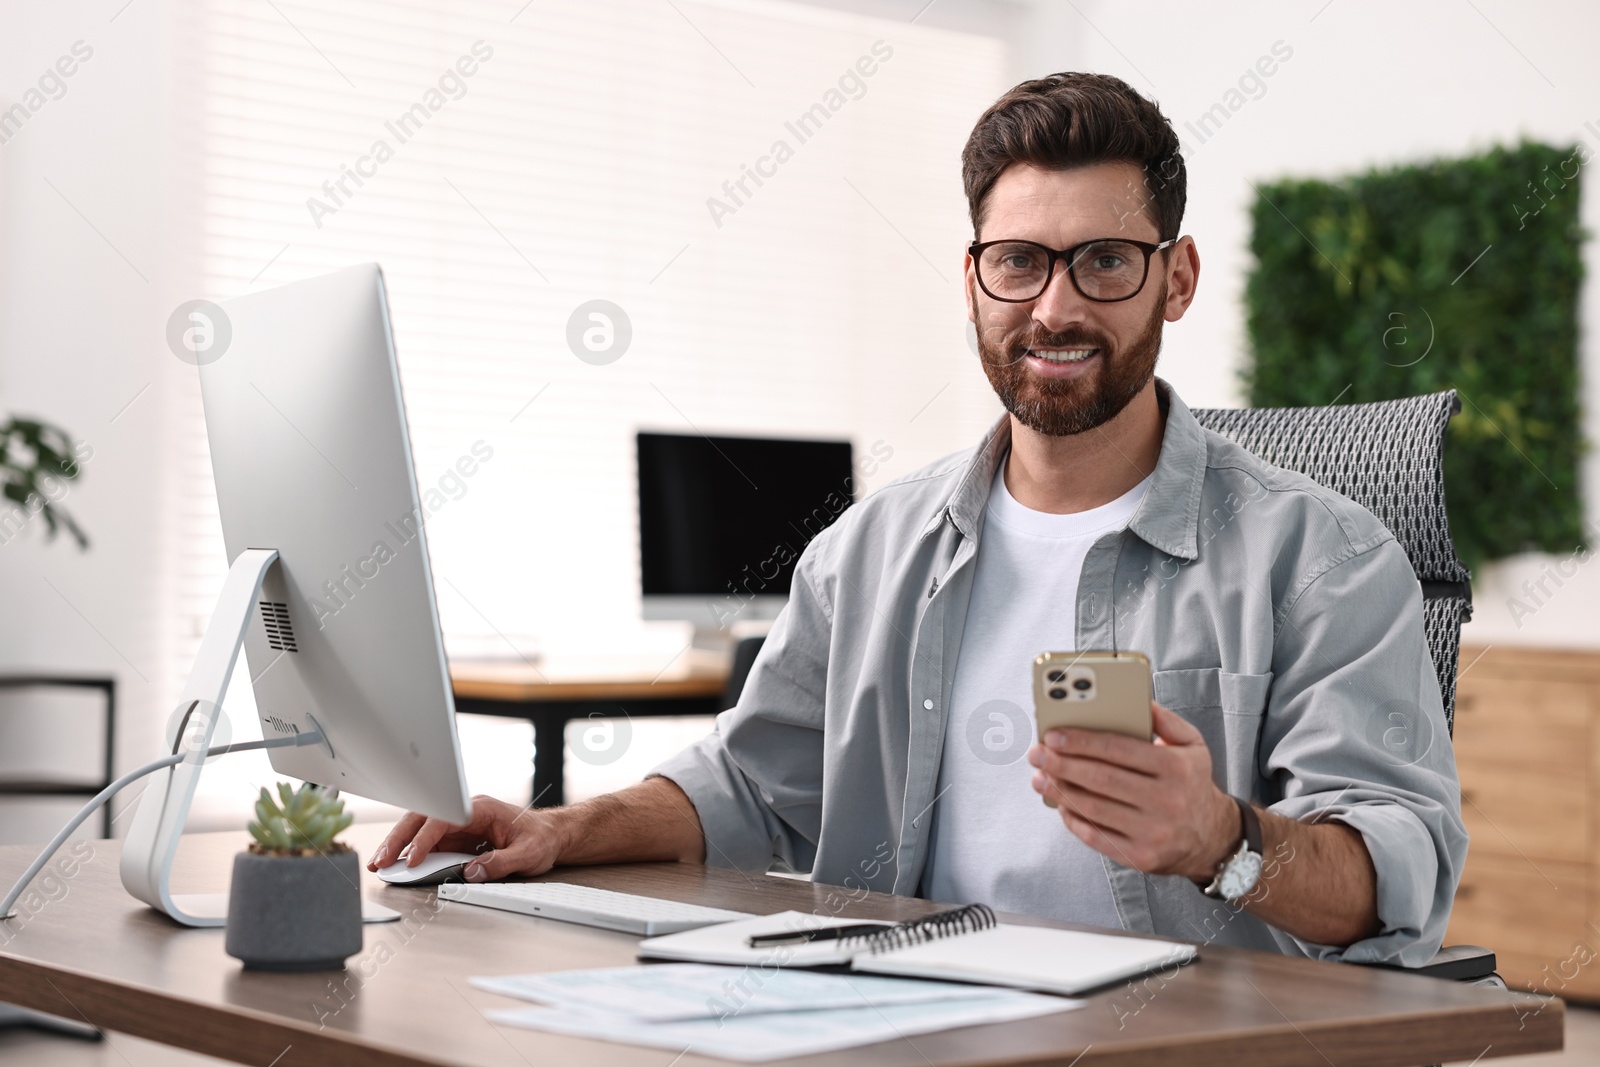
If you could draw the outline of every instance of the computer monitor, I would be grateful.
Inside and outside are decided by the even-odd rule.
[[[688,619],[700,633],[730,630],[735,622],[772,619],[788,598],[793,570],[803,548],[855,501],[852,448],[849,441],[755,438],[638,432],[637,461],[642,607],[645,619]]]
[[[381,271],[374,263],[227,301],[210,330],[215,345],[200,362],[199,373],[220,517],[230,570],[179,710],[219,705],[242,640],[264,737],[319,733],[321,744],[270,750],[275,771],[459,823],[470,814],[423,521]],[[144,795],[124,849],[123,880],[133,894],[191,925],[215,925],[226,907],[215,898],[172,897],[166,876],[200,764],[183,763],[154,781]]]

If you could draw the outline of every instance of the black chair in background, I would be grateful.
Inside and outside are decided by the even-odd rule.
[[[63,688],[98,690],[104,695],[102,780],[95,782],[69,782],[37,777],[28,777],[0,780],[0,797],[93,797],[115,779],[114,752],[116,709],[116,681],[112,678],[34,675],[0,676],[0,689]],[[62,1018],[0,1002],[0,1030],[30,1028],[90,1041],[103,1040],[103,1034],[96,1028],[79,1021]],[[110,838],[112,829],[112,805],[106,804],[102,809],[102,825],[104,836]]]
[[[81,797],[86,800],[100,792],[115,778],[114,755],[116,712],[116,682],[114,678],[40,675],[0,675],[0,689],[61,688],[97,690],[103,694],[104,704],[101,777],[99,781],[73,782],[42,778],[0,778],[0,797]],[[101,811],[103,836],[110,838],[112,829],[112,804],[105,804]]]

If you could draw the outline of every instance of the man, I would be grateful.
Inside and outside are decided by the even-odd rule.
[[[540,872],[558,864],[671,859],[764,871],[779,863],[829,884],[909,894],[1172,936],[1353,961],[1426,962],[1440,945],[1465,852],[1457,779],[1423,630],[1420,589],[1401,547],[1378,521],[1355,504],[1201,429],[1180,399],[1153,375],[1164,321],[1179,320],[1194,298],[1200,265],[1193,240],[1179,235],[1187,181],[1176,135],[1155,106],[1114,77],[1065,73],[1018,85],[979,119],[962,157],[975,238],[964,262],[967,304],[986,373],[1008,412],[979,445],[880,489],[812,541],[796,567],[791,592],[736,707],[720,716],[716,732],[662,765],[642,784],[571,808],[530,811],[480,796],[467,828],[408,815],[373,856],[372,866],[443,849],[488,848],[466,872],[473,881]],[[1083,730],[1056,730],[1030,748],[1030,662],[1039,651],[1138,649],[1154,664],[1154,742]],[[1437,742],[1403,759],[1381,742],[1393,715]]]

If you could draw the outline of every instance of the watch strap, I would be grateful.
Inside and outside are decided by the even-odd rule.
[[[1263,854],[1263,837],[1259,817],[1250,803],[1237,797],[1231,797],[1240,808],[1244,841],[1247,845],[1249,850],[1259,856]]]
[[[1234,847],[1218,866],[1216,874],[1209,884],[1201,887],[1203,894],[1218,899],[1222,899],[1221,887],[1224,875],[1230,865],[1240,858],[1245,851],[1255,854],[1259,859],[1263,854],[1263,837],[1259,817],[1248,801],[1229,795],[1240,811],[1242,842]]]

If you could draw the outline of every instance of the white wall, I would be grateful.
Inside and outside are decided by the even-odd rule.
[[[0,547],[0,671],[52,670],[115,674],[123,698],[122,765],[155,749],[175,680],[167,667],[175,637],[164,632],[180,577],[161,571],[162,547],[173,525],[168,406],[186,370],[158,343],[167,312],[194,291],[193,265],[180,258],[186,176],[169,166],[189,134],[168,121],[187,85],[186,43],[174,39],[172,6],[159,0],[48,5],[0,1],[0,101],[13,102],[78,39],[95,54],[0,152],[0,410],[35,413],[59,422],[95,446],[83,480],[66,502],[96,542],[90,553],[26,538]],[[1199,242],[1204,266],[1199,301],[1182,323],[1170,327],[1162,371],[1192,404],[1235,404],[1245,339],[1240,298],[1247,266],[1249,182],[1291,175],[1329,176],[1437,155],[1456,155],[1529,136],[1557,143],[1600,139],[1583,124],[1600,121],[1600,70],[1588,52],[1600,35],[1600,7],[1579,2],[1408,6],[1357,0],[1191,5],[1172,0],[1013,3],[999,0],[818,0],[824,5],[1005,38],[1011,45],[1012,80],[1067,68],[1115,72],[1155,96],[1180,127],[1218,102],[1244,71],[1281,39],[1294,54],[1217,135],[1190,152],[1191,198],[1186,228]],[[1478,617],[1467,630],[1468,640],[1600,647],[1600,619],[1585,608],[1600,595],[1600,567],[1583,565],[1519,628],[1505,602],[1550,561],[1535,557],[1487,568],[1478,587]],[[965,421],[993,406],[980,375],[967,373],[943,401]],[[1584,470],[1590,522],[1599,518],[1600,467],[1590,458]],[[1585,377],[1588,436],[1595,439],[1600,390],[1591,371]],[[1585,287],[1584,324],[1600,321],[1593,281]],[[1594,330],[1585,329],[1585,368],[1596,366]],[[0,749],[22,743],[13,726],[0,725]],[[1590,230],[1600,229],[1593,195],[1582,206]],[[1592,280],[1599,266],[1592,242],[1586,252]],[[895,308],[888,315],[923,315],[928,309]]]
[[[169,73],[173,68],[165,2],[149,0],[110,20],[120,4],[54,5],[0,3],[0,108],[16,103],[79,40],[94,52],[65,83],[65,94],[44,104],[0,149],[0,412],[30,414],[60,424],[95,450],[64,504],[92,539],[92,551],[80,554],[65,537],[46,545],[35,531],[0,547],[0,672],[112,674],[119,682],[122,763],[156,748],[164,700],[161,547],[164,493],[171,474],[164,468],[163,401],[176,360],[150,343],[172,305],[167,233],[171,189],[166,173]],[[31,725],[12,716],[0,722],[0,749],[23,750]],[[94,759],[97,726],[84,730],[74,718],[71,729]],[[59,732],[62,722],[48,719],[30,724],[39,731]],[[6,837],[31,836],[13,824]]]
[[[1286,176],[1329,177],[1406,162],[1466,154],[1527,137],[1562,146],[1582,141],[1600,154],[1600,70],[1592,51],[1600,36],[1600,5],[1576,2],[1513,3],[1506,0],[1475,0],[1475,4],[1399,4],[1377,0],[1310,0],[1197,5],[1176,0],[1076,0],[1031,5],[1014,29],[1019,78],[1073,68],[1117,74],[1156,99],[1188,142],[1189,204],[1184,230],[1195,237],[1203,260],[1199,298],[1185,319],[1168,329],[1161,370],[1191,405],[1232,405],[1242,401],[1237,374],[1247,347],[1241,295],[1248,267],[1250,184]],[[1600,648],[1600,566],[1579,564],[1566,553],[1523,557],[1484,568],[1475,589],[1476,611],[1465,641]],[[1584,251],[1588,277],[1582,299],[1585,436],[1592,442],[1600,436],[1600,350],[1594,326],[1600,322],[1600,254],[1591,240]],[[1184,126],[1206,112],[1279,40],[1291,51],[1257,99],[1250,99],[1203,145]],[[1559,562],[1563,585],[1546,579],[1547,597],[1533,614],[1514,619],[1507,597],[1523,597],[1522,584]],[[1600,539],[1600,458],[1585,459],[1583,481],[1588,521]],[[1595,175],[1586,172],[1581,215],[1589,232],[1600,232]]]
[[[1195,237],[1203,259],[1199,298],[1183,321],[1168,327],[1160,371],[1192,406],[1235,405],[1244,401],[1237,374],[1248,352],[1242,298],[1248,269],[1252,184],[1284,177],[1336,177],[1375,167],[1467,154],[1528,137],[1559,145],[1582,143],[1600,155],[1600,70],[1592,51],[1600,36],[1600,5],[1571,0],[1402,5],[1380,0],[1264,0],[1202,5],[1176,0],[1020,0],[938,0],[819,0],[828,4],[961,29],[985,27],[1009,41],[1013,82],[1067,69],[1115,73],[1155,99],[1184,137],[1190,184],[1185,231]],[[1466,642],[1600,648],[1600,568],[1569,552],[1524,555],[1481,568],[1475,587],[1475,618],[1463,631]],[[1585,438],[1600,441],[1600,281],[1600,252],[1592,239],[1585,248],[1586,275],[1580,313]],[[1293,55],[1203,144],[1188,128],[1237,85],[1242,74],[1281,41]],[[1584,458],[1582,482],[1591,540],[1600,541],[1600,454]],[[1593,173],[1584,173],[1581,216],[1588,231],[1600,234],[1600,207]],[[1512,596],[1534,611],[1513,610]],[[1543,593],[1524,584],[1543,580]]]
[[[270,76],[236,91],[201,96],[198,86],[219,68],[251,74],[239,52],[182,39],[200,4],[108,3],[82,12],[0,5],[0,94],[16,97],[79,38],[96,51],[59,101],[48,102],[0,152],[6,171],[4,276],[0,283],[0,410],[38,411],[96,446],[83,483],[68,500],[96,542],[88,555],[26,539],[0,548],[0,593],[13,609],[0,630],[0,670],[75,669],[116,674],[123,688],[122,766],[152,755],[221,574],[220,552],[194,551],[195,529],[217,531],[213,506],[191,490],[209,477],[190,369],[164,349],[163,325],[181,299],[225,296],[323,271],[303,214],[303,192],[268,181],[301,225],[234,257],[223,287],[199,260],[202,250],[241,240],[242,215],[200,210],[206,169],[228,186],[242,106],[275,107]],[[701,331],[677,352],[649,351],[609,372],[615,421],[682,428],[665,395],[709,431],[851,434],[863,449],[881,438],[895,453],[870,479],[874,485],[973,441],[998,410],[964,344],[958,278],[964,214],[955,170],[920,164],[895,135],[863,121],[895,100],[957,101],[938,115],[939,159],[958,152],[962,126],[999,88],[995,43],[892,25],[899,69],[926,71],[897,85],[879,79],[836,136],[821,140],[720,237],[704,214],[704,196],[741,157],[698,159],[715,177],[669,168],[649,195],[692,187],[682,205],[700,224],[688,236],[644,194],[629,199],[630,210],[674,238],[660,256],[693,237],[696,249],[645,299],[659,260],[639,276],[637,320],[660,304]],[[432,532],[447,551],[451,525],[479,534],[474,558],[522,561],[514,580],[463,582],[487,617],[503,620],[529,602],[566,606],[545,641],[633,640],[631,489],[592,478],[595,458],[555,433],[557,446],[531,458],[567,481],[551,498],[605,517],[596,532],[549,520],[579,551],[540,551],[546,531],[469,515],[498,498],[528,506],[528,480],[484,482]],[[784,48],[738,36],[741,9],[768,10],[774,5],[718,0],[683,13],[660,5],[615,3],[567,16],[599,22],[648,7],[634,37],[665,26],[647,58],[683,71],[711,67],[735,87],[677,118],[748,132],[748,144],[768,144],[775,124],[847,62],[823,47],[792,45],[804,72],[763,63],[760,92],[746,95],[712,49],[723,48],[752,63]],[[478,18],[504,51],[493,70],[546,57],[551,78],[582,67],[568,93],[606,89],[620,100],[637,71],[618,69],[618,33],[583,47],[535,7],[513,28],[495,5],[440,7],[439,21],[463,32]],[[785,251],[783,228],[807,230],[811,252],[828,225],[865,232],[927,297],[911,323],[884,316],[863,287]],[[753,279],[763,272],[734,255],[766,247],[768,287],[786,302],[781,315],[740,297],[735,285],[682,288],[698,257]],[[206,5],[287,46],[272,62],[310,65],[343,92],[295,28],[258,3]],[[601,381],[534,330],[522,330],[509,374],[585,381],[592,392]],[[406,380],[436,386],[413,391],[412,416],[450,405],[448,361],[426,382],[413,348],[400,354]],[[330,24],[355,19],[347,5],[284,3],[284,15],[326,44]],[[264,758],[238,757],[207,774],[201,791],[270,776]],[[738,404],[739,366],[754,358],[782,368],[783,380]],[[40,712],[0,736],[0,750],[23,759],[27,732],[62,734],[60,719]],[[527,771],[527,727],[477,747]],[[287,144],[265,156],[279,166],[318,131],[317,122],[279,123]],[[237,679],[227,704],[237,737],[254,733],[248,692]],[[793,5],[794,40],[810,42],[805,28],[854,22]],[[493,95],[491,78],[440,123],[481,106],[516,107]],[[522,183],[491,212],[509,232],[504,200],[550,200],[538,183]],[[576,418],[560,387],[540,409],[548,426]],[[583,153],[566,153],[566,183],[594,185]],[[455,295],[420,281],[405,309]],[[479,267],[506,251],[473,219],[472,240],[490,247]],[[523,113],[557,125],[569,116],[558,101]],[[357,54],[374,43],[407,56],[393,38],[376,33],[345,50]],[[39,836],[0,812],[0,839]],[[481,778],[467,739],[468,778],[474,787],[515,794]],[[841,170],[873,198],[864,205],[842,192]],[[474,157],[436,145],[452,165],[473,173]],[[943,62],[924,46],[939,39],[962,52]],[[926,243],[940,265],[925,276],[915,251]],[[569,297],[530,299],[528,307],[547,315]],[[79,218],[43,181],[48,174],[88,219]],[[643,141],[676,134],[646,120]],[[63,601],[37,575],[58,572]],[[519,150],[551,144],[533,129]],[[753,341],[730,360],[729,337]],[[717,40],[711,44],[683,19],[698,20]],[[461,605],[444,596],[447,629]],[[881,202],[897,224],[871,214]],[[898,179],[914,167],[928,182]],[[884,168],[846,167],[857,157]],[[973,70],[992,82],[973,90]],[[602,560],[582,549],[607,544]],[[816,210],[843,198],[846,210]]]

